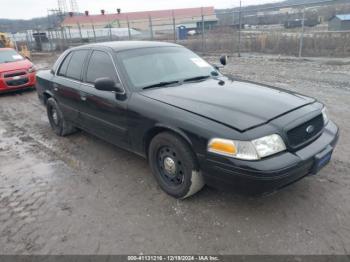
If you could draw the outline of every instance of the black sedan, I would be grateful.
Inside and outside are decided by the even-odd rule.
[[[81,129],[146,158],[159,185],[168,194],[177,198],[185,198],[199,191],[204,185],[223,186],[240,192],[258,194],[272,192],[292,183],[310,174],[315,174],[329,162],[338,137],[338,128],[327,116],[327,111],[324,105],[312,98],[273,87],[223,76],[219,71],[219,66],[213,66],[189,50],[176,44],[152,42],[132,41],[130,42],[111,42],[82,46],[68,50],[61,55],[51,70],[39,72],[37,78],[37,89],[39,97],[46,105],[49,120],[52,128],[57,135],[64,136]],[[226,57],[221,57],[220,62],[226,65]]]

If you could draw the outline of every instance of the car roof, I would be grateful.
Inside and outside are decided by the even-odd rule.
[[[89,47],[89,48],[98,47],[108,47],[114,50],[115,51],[121,51],[135,49],[143,48],[160,47],[180,47],[182,46],[176,44],[165,42],[145,41],[114,41],[110,42],[107,42],[91,44],[86,45],[77,47],[76,49],[84,48]]]

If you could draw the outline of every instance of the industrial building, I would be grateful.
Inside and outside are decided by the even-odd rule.
[[[350,14],[340,14],[342,15],[337,15],[330,19],[329,24],[329,31],[350,31]]]
[[[118,10],[120,12],[112,13],[107,13],[103,10],[101,10],[101,14],[91,16],[87,10],[84,15],[73,15],[72,13],[64,19],[62,26],[75,29],[80,27],[81,29],[94,27],[95,28],[127,28],[129,22],[129,27],[139,31],[148,30],[151,25],[154,31],[161,30],[168,30],[172,28],[175,20],[176,26],[184,26],[188,29],[200,29],[202,25],[202,16],[203,18],[205,28],[210,28],[217,23],[218,20],[215,13],[214,7],[202,7],[198,8],[192,8],[168,10],[147,11],[139,12],[133,12],[123,13]]]

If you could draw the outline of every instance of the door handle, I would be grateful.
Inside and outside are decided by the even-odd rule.
[[[87,99],[87,97],[83,95],[80,97],[82,101],[86,101]]]
[[[58,91],[58,84],[54,83],[53,85],[53,89],[54,91]]]

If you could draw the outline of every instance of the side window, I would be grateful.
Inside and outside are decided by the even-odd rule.
[[[66,76],[66,72],[67,72],[68,65],[72,56],[72,53],[69,53],[64,59],[59,69],[58,74],[60,76]]]
[[[86,56],[88,54],[88,50],[77,50],[79,51],[74,51],[72,52],[72,56],[70,60],[66,74],[67,77],[77,80],[80,80],[81,74]]]
[[[90,83],[94,83],[97,78],[106,77],[108,77],[118,82],[119,82],[115,68],[110,56],[106,53],[101,51],[94,51],[91,56],[87,70],[86,77],[86,82]]]

